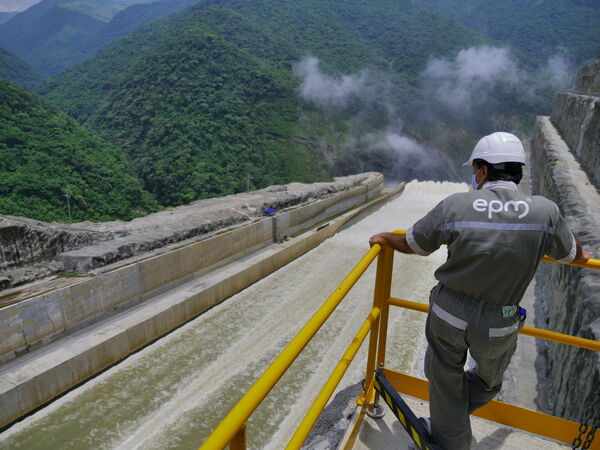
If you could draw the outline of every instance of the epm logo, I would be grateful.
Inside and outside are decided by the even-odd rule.
[[[493,214],[497,213],[506,212],[512,207],[517,214],[523,208],[523,212],[517,216],[520,219],[528,215],[530,209],[528,203],[521,200],[517,201],[511,200],[504,203],[499,200],[494,200],[488,201],[484,199],[475,199],[472,205],[474,210],[478,212],[487,212],[488,219],[491,219]]]

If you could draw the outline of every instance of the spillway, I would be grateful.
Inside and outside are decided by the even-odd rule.
[[[332,292],[368,249],[368,237],[377,232],[407,228],[448,194],[467,190],[464,183],[410,182],[402,194],[368,216],[348,227],[303,256],[135,354],[5,431],[0,438],[1,448],[49,449],[114,448],[134,449],[197,448],[231,408]],[[248,441],[251,448],[281,448],[293,432],[370,310],[372,303],[375,263],[371,267],[253,415],[248,425]],[[423,347],[425,314],[391,308],[387,359],[389,368],[417,374],[421,373],[419,357]],[[426,258],[395,253],[392,296],[425,302],[434,283],[433,270],[445,260],[445,248]],[[365,343],[341,383],[342,387],[360,381],[364,376],[366,353]]]

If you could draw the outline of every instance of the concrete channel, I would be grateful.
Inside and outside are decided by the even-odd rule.
[[[0,437],[2,444],[11,448],[45,449],[108,448],[197,448],[231,407],[340,282],[368,249],[367,237],[375,231],[405,227],[449,193],[466,189],[464,184],[430,183],[413,183],[409,195],[405,193],[386,203],[373,204],[369,210],[346,217],[343,231],[332,222],[313,235],[331,229],[331,237],[309,252],[201,315],[9,428]],[[372,266],[350,294],[253,416],[249,425],[250,447],[278,449],[285,442],[357,330],[371,308],[374,271]],[[412,370],[422,345],[422,327],[426,315],[408,311],[399,311],[391,317],[390,351],[395,355],[391,366],[399,370]],[[446,257],[442,250],[430,259],[398,255],[395,273],[398,280],[407,280],[396,284],[394,295],[424,302],[434,281],[432,268]],[[364,376],[364,356],[362,348],[341,386],[353,384]],[[164,298],[177,295],[178,289],[164,294]]]
[[[357,187],[315,202],[295,208],[158,256],[144,260],[20,302],[0,309],[0,361],[4,363],[0,369],[0,427],[6,426],[171,331],[313,248],[332,235],[342,226],[365,210],[386,201],[403,188],[382,192],[383,176],[375,175]]]

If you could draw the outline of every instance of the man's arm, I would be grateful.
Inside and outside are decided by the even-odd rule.
[[[576,255],[573,261],[573,262],[578,263],[587,263],[590,257],[590,254],[581,247],[580,241],[576,238],[575,237],[576,247]]]
[[[384,232],[372,236],[369,241],[370,246],[377,244],[388,246],[400,252],[408,254],[413,254],[415,253],[408,244],[406,238],[405,234],[395,234],[388,232]]]

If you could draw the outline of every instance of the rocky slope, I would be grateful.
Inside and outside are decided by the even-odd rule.
[[[560,93],[556,96],[552,111],[551,119],[575,156],[596,187],[600,186],[600,55],[600,51],[598,58],[580,70],[577,76],[575,90],[571,92]]]
[[[581,69],[577,74],[575,91],[579,93],[594,95],[600,95],[600,49],[596,59]]]

